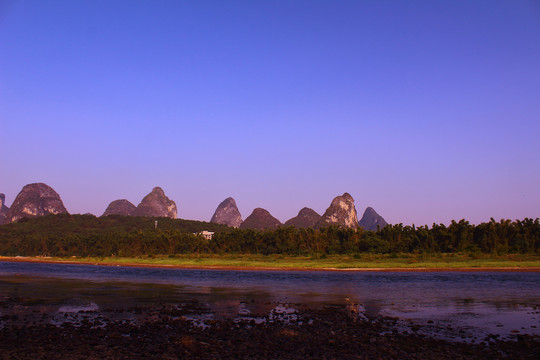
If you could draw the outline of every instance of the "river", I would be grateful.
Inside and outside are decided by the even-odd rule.
[[[388,316],[399,318],[404,324],[420,324],[425,331],[430,332],[430,326],[437,327],[437,336],[460,339],[496,334],[503,338],[518,334],[540,335],[540,272],[447,272],[267,271],[199,270],[182,269],[11,262],[0,262],[0,302],[5,303],[0,309],[0,314],[11,315],[8,299],[27,299],[27,303],[64,314],[69,311],[96,310],[120,303],[137,306],[159,302],[173,304],[193,300],[206,304],[214,317],[230,317],[275,311],[292,311],[299,306],[345,306],[363,317]]]

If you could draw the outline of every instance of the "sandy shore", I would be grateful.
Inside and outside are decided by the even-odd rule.
[[[364,268],[339,268],[283,267],[253,266],[235,266],[213,265],[177,265],[113,262],[101,263],[103,262],[72,260],[58,260],[53,258],[41,257],[4,257],[0,256],[0,261],[11,262],[22,262],[41,263],[64,264],[111,266],[142,267],[151,268],[156,268],[212,270],[254,271],[326,271],[349,272],[368,272],[372,271],[383,272],[540,272],[540,267],[463,267],[459,268],[445,267],[436,268],[424,267],[398,267],[388,268],[384,267]]]

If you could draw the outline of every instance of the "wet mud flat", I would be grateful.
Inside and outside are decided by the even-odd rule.
[[[426,334],[445,330],[433,325],[408,324],[395,318],[381,316],[371,317],[357,311],[356,306],[330,305],[315,308],[300,304],[277,304],[265,302],[226,302],[213,308],[196,300],[173,303],[125,305],[119,302],[103,309],[94,303],[84,305],[58,306],[52,301],[40,301],[36,298],[8,297],[4,296],[0,303],[0,359],[144,359],[148,358],[171,359],[443,359],[537,359],[540,354],[540,337],[517,334],[511,339],[500,339],[496,336],[487,336],[477,341],[452,341],[437,339]]]
[[[327,306],[322,309],[301,309],[291,313],[286,311],[271,317],[263,316],[263,322],[253,318],[213,319],[202,322],[192,316],[203,314],[206,310],[202,305],[195,302],[181,307],[166,306],[139,308],[123,308],[83,311],[66,314],[64,323],[56,323],[45,314],[12,315],[8,320],[4,315],[0,332],[0,354],[3,359],[141,359],[145,358],[182,359],[351,359],[537,359],[540,352],[540,339],[528,336],[516,336],[515,340],[500,340],[489,338],[477,344],[436,340],[428,336],[415,334],[419,329],[402,330],[395,327],[396,319],[382,317],[361,319],[350,314],[347,309],[340,306]],[[1,306],[12,305],[4,302]]]

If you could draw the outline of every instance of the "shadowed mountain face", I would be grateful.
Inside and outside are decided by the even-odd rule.
[[[301,209],[297,216],[290,219],[286,221],[284,225],[289,226],[293,226],[297,227],[302,228],[314,227],[321,218],[320,214],[309,208],[305,207]]]
[[[119,199],[121,200],[116,200],[110,203],[105,211],[102,216],[115,215],[121,215],[128,216],[133,214],[136,209],[136,206],[127,200],[125,199]]]
[[[59,195],[49,186],[43,183],[26,184],[17,196],[7,214],[7,222],[13,222],[25,217],[34,217],[55,214],[68,213]]]
[[[0,225],[1,225],[7,222],[7,214],[9,210],[10,209],[6,206],[5,205],[5,195],[2,193],[0,193]]]
[[[317,228],[334,225],[352,228],[356,228],[358,224],[357,212],[355,208],[353,196],[345,192],[342,196],[338,196],[334,198],[329,208],[325,212],[322,217],[316,225]]]
[[[253,210],[251,215],[247,217],[244,221],[240,226],[240,228],[245,229],[255,229],[260,230],[271,229],[275,229],[281,226],[281,222],[270,214],[267,210],[261,208],[257,208]]]
[[[237,228],[242,224],[242,220],[241,215],[236,205],[235,201],[231,196],[220,203],[210,221],[212,223],[223,224],[228,226]]]
[[[177,208],[175,202],[169,199],[165,194],[163,190],[159,187],[155,187],[150,194],[144,197],[142,201],[132,213],[133,216],[161,217],[177,218]]]
[[[388,224],[383,217],[378,214],[373,208],[369,207],[365,211],[362,218],[359,222],[359,226],[364,228],[365,230],[376,231],[378,227],[381,229]]]

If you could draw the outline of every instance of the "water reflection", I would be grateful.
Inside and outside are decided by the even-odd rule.
[[[55,314],[57,321],[69,320],[73,314],[150,306],[161,304],[179,307],[195,302],[203,307],[192,315],[204,319],[250,318],[260,321],[272,321],[276,316],[282,318],[289,316],[293,322],[296,306],[322,307],[330,305],[341,306],[354,318],[373,318],[380,315],[396,317],[404,321],[445,326],[460,330],[475,329],[482,332],[506,335],[517,331],[522,334],[540,335],[540,273],[382,273],[218,271],[130,268],[117,268],[44,264],[0,264],[0,325],[12,317],[21,318],[28,313],[37,314],[32,321],[37,321],[45,314]],[[131,313],[126,320],[138,322],[147,320],[144,314]],[[119,319],[129,314],[118,313]]]
[[[368,299],[364,304],[364,310],[367,317],[375,317],[379,316],[382,312],[383,306],[382,302],[380,300],[372,299]]]

